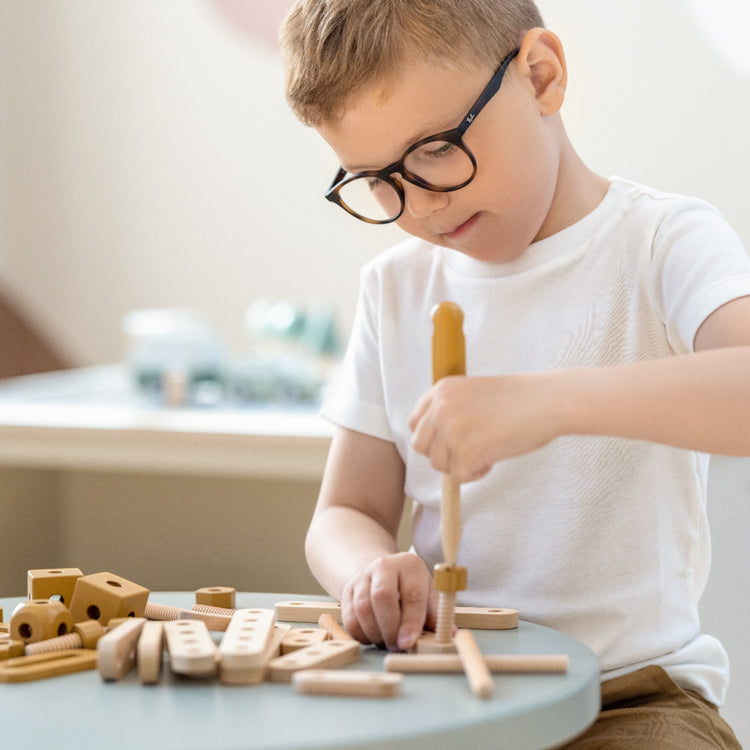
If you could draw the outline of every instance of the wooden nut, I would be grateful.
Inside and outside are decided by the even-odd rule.
[[[73,620],[69,611],[61,601],[43,599],[20,603],[15,609],[11,618],[11,638],[29,644],[67,634],[73,629]]]
[[[451,566],[443,564],[437,564],[434,568],[434,582],[436,590],[451,592],[465,590],[467,586],[467,569],[462,566]]]
[[[236,589],[231,587],[214,586],[212,587],[207,587],[196,590],[195,595],[195,604],[204,605],[234,609]]]
[[[92,620],[79,623],[73,624],[73,632],[77,633],[81,640],[81,647],[87,649],[96,649],[98,640],[106,633],[105,629],[98,621]]]

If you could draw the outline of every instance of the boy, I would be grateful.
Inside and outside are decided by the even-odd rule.
[[[700,633],[696,606],[707,576],[709,549],[705,512],[707,452],[750,455],[750,263],[738,239],[711,206],[592,173],[575,154],[559,117],[567,83],[563,49],[530,0],[298,0],[282,28],[289,100],[297,116],[330,143],[342,166],[326,196],[361,220],[396,223],[414,237],[375,259],[364,268],[357,316],[341,373],[322,410],[337,426],[306,548],[310,568],[328,592],[342,601],[345,627],[361,641],[407,650],[436,619],[431,567],[442,560],[439,529],[440,471],[463,483],[461,564],[468,568],[469,586],[460,604],[516,607],[524,618],[563,630],[587,643],[600,659],[603,683],[603,716],[574,747],[740,747],[718,713],[728,682],[727,657],[719,641]],[[431,307],[449,298],[464,308],[468,377],[447,378],[430,388]],[[399,553],[395,540],[406,494],[413,499],[413,552]]]

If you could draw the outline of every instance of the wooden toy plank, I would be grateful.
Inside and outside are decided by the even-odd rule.
[[[317,645],[307,647],[271,660],[268,665],[267,676],[272,682],[290,682],[294,673],[303,669],[336,668],[358,661],[360,656],[360,648],[358,643],[343,641],[325,641]]]
[[[514,673],[565,673],[569,665],[569,657],[564,654],[536,655],[510,654],[485,654],[484,659],[491,672]],[[410,654],[394,653],[385,656],[385,671],[412,673],[452,673],[461,672],[463,668],[460,657],[456,654]]]
[[[96,668],[97,662],[97,652],[90,649],[71,649],[71,650],[11,658],[0,662],[0,683],[11,683],[24,682],[68,674]]]
[[[289,653],[310,646],[318,644],[328,639],[328,633],[325,629],[319,628],[295,628],[290,630],[281,643],[281,654]]]
[[[459,606],[455,607],[455,623],[457,628],[500,630],[517,628],[519,619],[518,611],[514,609],[501,608],[468,607]]]
[[[317,602],[295,601],[283,601],[275,604],[276,620],[296,622],[307,622],[316,623],[321,614],[328,612],[339,624],[342,622],[341,605],[339,602]]]
[[[212,676],[216,673],[218,661],[218,650],[208,631],[206,624],[202,620],[190,619],[181,619],[165,623],[164,628],[171,669],[176,674],[194,677],[203,677]]]
[[[341,696],[376,697],[391,697],[399,694],[403,683],[403,675],[392,673],[365,671],[353,671],[318,669],[312,669],[296,672],[291,679],[295,688],[299,693]]]
[[[249,684],[262,681],[265,670],[265,656],[269,640],[274,630],[274,611],[270,609],[239,609],[233,616],[219,647],[221,681],[236,684]]]
[[[204,623],[207,629],[211,631],[222,632],[226,631],[232,619],[232,615],[224,615],[214,614],[192,610],[181,610],[178,615],[178,620],[181,621],[189,620],[200,621]]]
[[[106,680],[119,680],[136,667],[137,658],[137,645],[143,626],[148,621],[144,618],[129,618],[101,637],[97,643],[97,652],[99,656],[98,666],[101,677]]]
[[[164,643],[164,627],[162,621],[149,621],[144,624],[138,641],[136,650],[138,674],[139,681],[143,684],[155,684],[159,682],[162,670]]]

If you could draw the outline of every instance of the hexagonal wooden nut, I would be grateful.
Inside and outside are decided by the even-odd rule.
[[[81,639],[81,647],[88,649],[96,649],[98,640],[101,636],[105,634],[106,630],[97,620],[89,620],[79,623],[75,623],[72,630],[79,635]]]
[[[434,566],[434,581],[435,589],[439,591],[452,592],[465,590],[467,586],[467,568],[460,566],[451,566],[444,564],[438,564]]]
[[[73,620],[78,623],[88,620],[96,620],[103,625],[107,625],[111,619],[118,617],[143,617],[150,590],[126,579],[108,572],[99,573],[83,576],[76,581],[70,608]]]
[[[62,602],[48,599],[40,599],[27,602],[21,602],[15,609],[11,618],[11,626],[10,631],[12,640],[20,640],[26,643],[34,643],[70,633],[73,627],[73,619],[69,610]]]
[[[29,600],[38,599],[49,599],[55,596],[59,596],[62,602],[69,607],[71,602],[76,581],[83,575],[79,568],[60,568],[58,569],[50,569],[28,570],[27,575],[27,591]]]
[[[196,604],[234,609],[236,589],[232,587],[214,586],[212,587],[207,587],[196,590],[195,595],[195,600]]]

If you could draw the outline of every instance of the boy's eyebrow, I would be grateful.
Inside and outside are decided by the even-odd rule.
[[[398,151],[394,149],[399,155],[397,158],[401,158],[407,149],[422,139],[438,134],[457,126],[459,123],[452,126],[440,127],[432,124],[420,130],[417,134],[401,143],[401,147]],[[350,174],[367,171],[375,171],[384,168],[396,160],[391,160],[379,167],[374,167],[366,165],[351,165],[341,164],[342,168]]]

